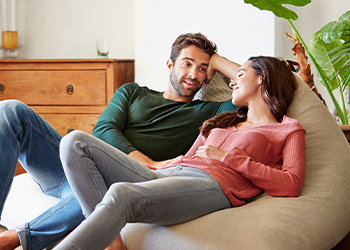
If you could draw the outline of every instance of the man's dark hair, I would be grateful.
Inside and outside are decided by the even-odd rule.
[[[177,58],[180,54],[182,50],[190,45],[193,45],[199,48],[204,52],[210,55],[211,56],[217,52],[217,48],[216,44],[211,41],[204,35],[200,33],[186,33],[181,35],[177,38],[173,44],[171,49],[171,53],[170,58],[174,64]]]

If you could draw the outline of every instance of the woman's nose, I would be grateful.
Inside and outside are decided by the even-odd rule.
[[[232,78],[230,84],[229,82],[229,87],[232,88],[236,85],[236,84],[235,80],[232,80]]]

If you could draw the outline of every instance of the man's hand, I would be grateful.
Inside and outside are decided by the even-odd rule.
[[[217,70],[216,67],[216,60],[217,60],[219,56],[216,52],[216,54],[213,54],[210,59],[208,68],[207,69],[207,77],[205,81],[206,85],[207,83],[208,85],[214,76]]]
[[[152,166],[149,166],[154,169],[159,169],[164,167],[170,164],[176,159],[178,158],[178,157],[176,158],[163,161],[155,162],[154,163]],[[181,155],[180,157],[182,157]]]
[[[131,151],[133,152],[129,153],[129,156],[141,163],[151,168],[152,169],[159,169],[168,165],[173,161],[179,157],[176,158],[163,161],[154,161],[139,151]],[[183,156],[178,156],[181,157]]]
[[[197,156],[203,158],[211,158],[216,159],[220,161],[223,161],[227,153],[228,152],[226,152],[211,145],[203,145],[205,146],[200,146],[196,152],[195,156]]]

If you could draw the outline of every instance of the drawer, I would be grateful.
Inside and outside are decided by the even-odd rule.
[[[54,105],[59,106],[74,105],[78,106],[95,105],[106,105],[107,101],[106,92],[106,75],[105,70],[33,70],[29,71],[21,70],[5,70],[0,72],[0,83],[3,89],[0,93],[0,100],[9,99],[17,99],[29,105]]]
[[[69,129],[77,130],[81,130],[91,134],[94,127],[97,122],[100,115],[101,114],[40,114],[47,122],[57,130],[57,132],[63,136],[67,134]]]

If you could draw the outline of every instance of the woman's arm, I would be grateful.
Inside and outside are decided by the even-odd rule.
[[[191,157],[195,156],[198,148],[199,147],[205,144],[206,138],[201,134],[200,133],[190,149],[189,150],[186,154],[185,157]]]
[[[279,196],[294,197],[298,196],[304,184],[306,167],[306,156],[305,133],[302,129],[289,135],[285,143],[283,150],[283,164],[281,169],[276,169],[271,166],[267,166],[258,162],[253,161],[244,151],[238,148],[235,148],[228,153],[223,161],[223,162],[231,167],[236,171],[269,194],[273,196]]]

